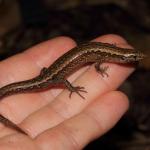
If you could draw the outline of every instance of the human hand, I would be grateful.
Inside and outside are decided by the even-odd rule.
[[[69,81],[72,81],[74,85],[84,86],[88,93],[84,93],[85,100],[81,99],[75,92],[70,99],[68,90],[52,89],[36,93],[31,93],[14,95],[7,97],[0,102],[0,114],[12,121],[28,134],[28,136],[6,127],[1,124],[0,129],[0,148],[4,150],[9,149],[14,150],[18,149],[25,150],[29,149],[32,150],[47,150],[51,149],[64,150],[81,149],[91,141],[101,136],[113,127],[116,123],[126,111],[128,107],[128,99],[124,94],[118,91],[115,91],[117,87],[121,84],[134,69],[134,68],[116,64],[109,63],[109,68],[107,71],[109,77],[103,77],[96,72],[94,66],[84,67],[69,77]],[[3,86],[9,83],[29,79],[38,75],[41,69],[48,66],[61,55],[75,46],[75,42],[69,38],[65,37],[59,37],[40,44],[22,53],[9,58],[0,63],[0,68],[1,72],[0,77],[0,84]],[[118,46],[123,47],[130,47],[125,40],[118,36],[114,35],[106,35],[93,40],[108,43],[114,43]]]

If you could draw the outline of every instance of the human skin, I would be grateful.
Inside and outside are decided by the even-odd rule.
[[[69,95],[69,91],[65,89],[52,89],[35,93],[19,94],[10,96],[3,99],[0,103],[0,113],[7,118],[15,123],[28,134],[28,136],[7,127],[0,123],[0,149],[5,150],[28,150],[26,149],[35,150],[47,150],[51,149],[58,150],[79,150],[86,146],[91,141],[101,136],[113,127],[127,110],[129,105],[127,97],[121,92],[116,90],[120,85],[134,70],[133,66],[129,66],[110,63],[104,63],[103,66],[109,66],[107,72],[109,76],[103,77],[95,71],[94,65],[90,66],[84,67],[73,74],[68,78],[72,83],[74,85],[84,86],[88,93],[83,93],[85,100],[82,99],[76,94],[74,92],[70,100]],[[32,78],[38,75],[41,69],[50,65],[61,55],[75,46],[76,44],[73,40],[67,37],[58,37],[37,45],[21,53],[0,62],[0,86],[3,86],[9,83]],[[120,47],[127,48],[131,48],[123,38],[119,36],[110,34],[102,36],[95,39],[92,41],[96,41],[115,44]]]

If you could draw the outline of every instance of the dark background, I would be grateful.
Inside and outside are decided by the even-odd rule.
[[[147,54],[149,57],[150,53],[150,12],[150,0],[140,0],[142,1],[134,0],[92,0],[94,1],[86,0],[17,0],[0,0],[0,58],[1,60],[24,50],[38,43],[51,38],[62,35],[69,36],[76,40],[78,43],[90,40],[98,36],[111,33],[118,34],[126,38],[131,45]],[[104,150],[150,150],[150,81],[150,59],[145,59],[139,66],[139,67],[119,89],[123,91],[127,94],[130,99],[131,106],[129,110],[126,114],[113,129],[103,136],[90,144],[84,149],[95,150],[99,149]]]

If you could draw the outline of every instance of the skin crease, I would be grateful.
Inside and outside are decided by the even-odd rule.
[[[71,99],[68,97],[69,91],[67,90],[54,89],[42,92],[26,94],[20,94],[7,97],[2,101],[0,103],[0,113],[15,123],[25,131],[29,136],[24,135],[2,125],[0,125],[0,147],[2,150],[17,149],[24,150],[28,149],[33,150],[47,150],[52,149],[63,150],[63,149],[67,150],[81,149],[87,145],[88,143],[96,138],[101,136],[115,125],[116,123],[126,111],[128,107],[128,99],[123,93],[114,90],[134,71],[133,66],[126,66],[108,63],[103,65],[108,65],[109,67],[108,71],[109,77],[102,78],[95,70],[94,65],[90,67],[84,67],[69,77],[69,81],[73,82],[73,85],[77,85],[84,86],[88,93],[84,94],[86,100],[81,99],[77,94],[73,94]],[[35,76],[40,72],[41,68],[48,66],[61,55],[75,46],[75,42],[71,39],[67,37],[58,37],[35,46],[22,53],[9,58],[1,62],[0,63],[0,68],[1,72],[0,77],[0,86],[6,85],[8,83],[27,79]],[[108,43],[114,43],[118,46],[127,48],[131,48],[124,39],[116,35],[105,35],[93,40]]]

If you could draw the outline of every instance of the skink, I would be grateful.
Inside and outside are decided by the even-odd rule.
[[[1,99],[6,96],[18,93],[32,92],[41,90],[46,89],[52,86],[60,85],[64,85],[70,92],[69,98],[73,92],[77,93],[80,97],[84,98],[81,94],[81,92],[85,92],[84,87],[80,87],[80,86],[75,87],[67,80],[67,76],[74,72],[75,70],[84,65],[88,63],[95,63],[95,67],[97,72],[99,72],[102,76],[107,75],[106,71],[108,67],[100,67],[101,63],[105,62],[124,63],[122,64],[130,63],[134,63],[139,61],[145,57],[146,56],[142,53],[133,49],[120,48],[112,44],[97,42],[89,42],[80,45],[72,49],[63,55],[54,62],[51,66],[47,68],[43,68],[38,76],[29,80],[12,83],[0,88],[0,99]],[[9,126],[14,127],[19,130],[20,130],[17,126],[7,119],[1,115],[0,116],[0,121]]]

